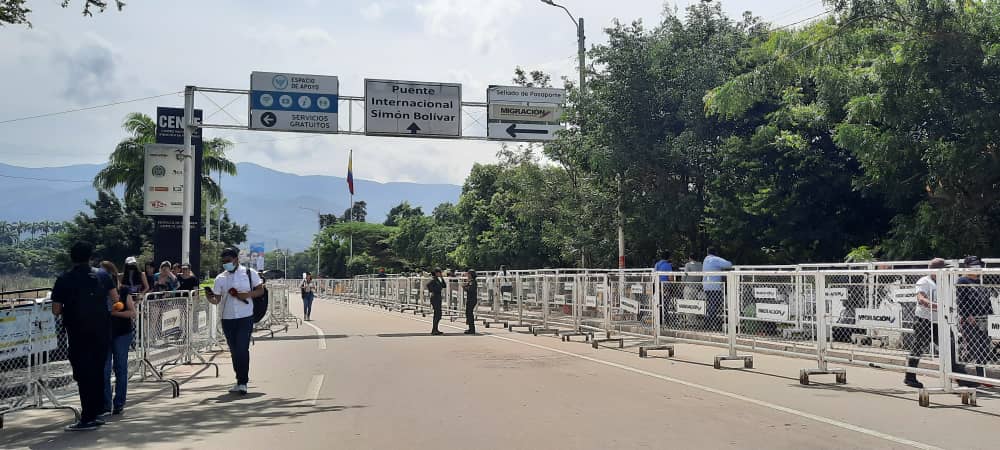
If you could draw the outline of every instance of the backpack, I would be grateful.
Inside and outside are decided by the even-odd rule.
[[[268,307],[268,294],[265,286],[265,292],[259,297],[252,298],[253,306],[253,323],[259,323],[267,313]],[[252,280],[250,268],[246,268],[247,277],[252,286]]]

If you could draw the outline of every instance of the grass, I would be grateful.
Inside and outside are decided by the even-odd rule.
[[[34,277],[22,274],[0,274],[0,292],[34,289],[50,288],[53,284],[55,280],[48,278],[44,278]]]

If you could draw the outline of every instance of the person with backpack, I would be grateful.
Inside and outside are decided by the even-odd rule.
[[[233,247],[229,247],[222,250],[221,257],[224,269],[216,278],[212,289],[205,288],[209,303],[220,305],[221,323],[232,358],[234,371],[236,376],[236,384],[228,392],[245,395],[248,389],[250,356],[249,352],[250,340],[256,317],[261,311],[256,305],[263,303],[266,312],[266,302],[259,302],[255,299],[263,298],[264,292],[261,278],[255,269],[247,267],[241,267],[239,263],[239,250]]]
[[[81,403],[80,421],[67,427],[66,431],[83,431],[94,430],[105,423],[99,418],[104,406],[104,369],[111,342],[111,325],[110,302],[119,302],[115,283],[107,272],[90,267],[90,262],[93,252],[93,246],[85,242],[77,242],[69,249],[73,268],[59,277],[54,284],[51,294],[53,314],[62,318],[62,325],[66,330],[69,344],[68,357],[78,389]]]

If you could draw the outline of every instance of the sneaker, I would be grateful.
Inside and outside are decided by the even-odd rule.
[[[438,335],[443,335],[444,333],[438,330],[435,330],[431,332],[431,335],[437,336]]]
[[[244,395],[247,394],[247,385],[245,384],[239,384],[241,385],[237,385],[237,391],[240,395]]]
[[[95,430],[100,426],[94,421],[89,422],[85,422],[81,421],[74,424],[65,427],[65,431],[90,431]]]
[[[227,392],[232,393],[239,393],[241,392],[240,387],[242,385],[238,384],[236,384]]]
[[[111,409],[107,409],[103,411],[96,417],[101,418],[105,418],[111,415],[112,414],[112,410]]]
[[[919,381],[917,379],[913,378],[914,379],[906,379],[904,380],[904,384],[909,387],[920,389],[923,389],[924,385]]]
[[[467,330],[463,333],[466,334],[472,335],[476,333],[474,330]]]
[[[98,418],[92,422],[98,426],[102,426],[106,424],[106,421],[102,419]]]
[[[118,407],[115,407],[112,412],[113,415],[122,415],[124,411],[124,407],[122,406]]]

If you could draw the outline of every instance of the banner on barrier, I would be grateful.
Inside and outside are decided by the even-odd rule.
[[[208,322],[207,315],[207,311],[198,311],[197,316],[197,331],[203,331],[207,326]]]
[[[863,327],[884,328],[900,328],[899,312],[897,308],[859,308],[855,310],[856,316],[855,324]]]
[[[780,321],[789,321],[789,309],[787,304],[779,304],[757,303],[756,306],[756,317],[763,320]]]
[[[676,301],[677,311],[680,313],[698,315],[706,315],[706,301],[694,299],[686,299],[678,298]]]
[[[574,282],[565,282],[563,286],[563,289],[568,291],[572,291],[574,288]]]
[[[32,312],[36,309],[32,306],[0,311],[0,360],[11,359],[27,355],[30,351],[29,338],[28,339]]]
[[[777,288],[773,287],[754,287],[754,297],[758,299],[764,299],[777,300]]]
[[[630,288],[630,292],[633,294],[643,294],[644,292],[644,286],[641,284],[632,284]]]
[[[585,306],[592,307],[596,307],[597,305],[597,296],[595,295],[587,295],[585,298]]]
[[[891,296],[897,303],[912,303],[917,301],[917,292],[915,286],[894,286],[891,291]]]
[[[987,328],[989,336],[994,339],[1000,339],[1000,315],[989,315],[987,321]]]
[[[161,334],[165,335],[171,332],[180,330],[180,310],[176,309],[164,312],[161,314]]]
[[[637,301],[627,297],[621,299],[620,304],[621,309],[626,312],[634,314],[637,314],[639,309],[639,305]]]

